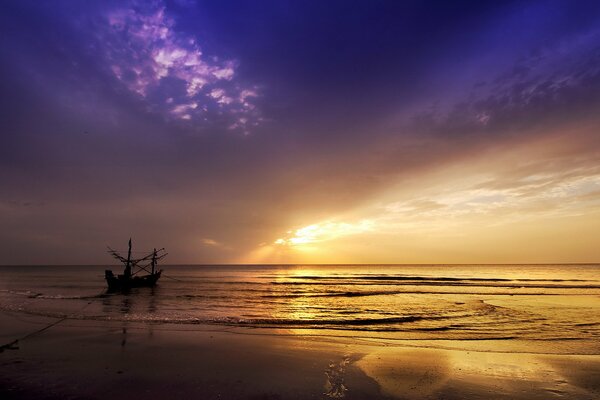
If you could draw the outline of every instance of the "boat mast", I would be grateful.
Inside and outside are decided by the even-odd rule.
[[[130,237],[128,244],[129,248],[128,249],[128,254],[127,261],[125,269],[124,274],[126,278],[130,278],[131,276],[131,250],[132,246],[131,239]]]
[[[153,253],[152,261],[151,266],[152,266],[151,273],[154,274],[155,272],[155,270],[157,254],[156,248],[154,248]]]

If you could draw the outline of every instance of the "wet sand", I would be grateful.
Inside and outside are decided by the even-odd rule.
[[[0,333],[1,345],[31,335],[0,353],[0,398],[5,399],[132,399],[189,398],[208,399],[317,399],[322,398],[371,399],[546,399],[554,398],[587,399],[600,398],[600,355],[558,355],[521,352],[504,352],[506,345],[498,344],[498,352],[480,351],[474,344],[457,342],[445,343],[444,349],[423,347],[429,343],[419,343],[308,336],[284,330],[277,331],[204,325],[151,324],[97,321],[65,320],[36,334],[31,334],[57,321],[50,318],[2,312],[0,316]]]

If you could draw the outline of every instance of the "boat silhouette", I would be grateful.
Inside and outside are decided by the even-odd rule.
[[[108,246],[108,251],[114,258],[123,263],[125,267],[123,274],[116,275],[110,270],[105,270],[105,277],[108,287],[108,292],[126,291],[131,288],[155,286],[162,274],[162,270],[157,270],[157,262],[167,256],[164,248],[157,250],[156,248],[150,253],[143,257],[135,259],[131,257],[132,249],[132,242],[130,237],[128,244],[128,252],[126,258]],[[142,274],[143,270],[147,274]]]

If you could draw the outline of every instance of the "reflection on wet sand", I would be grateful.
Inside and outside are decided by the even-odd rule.
[[[461,398],[519,398],[526,392],[531,399],[544,399],[558,395],[570,398],[592,398],[599,395],[600,361],[597,356],[555,356],[521,353],[505,353],[427,349],[407,349],[398,347],[385,349],[370,353],[356,363],[368,376],[377,382],[383,395],[400,398],[418,399],[451,397],[460,394]],[[582,370],[573,369],[573,363],[581,363]]]
[[[157,301],[159,294],[159,287],[152,287],[150,288],[135,288],[128,292],[108,294],[102,296],[102,311],[107,314],[112,314],[116,312],[123,314],[132,314],[136,313],[155,314],[159,308]]]
[[[387,348],[380,351],[369,353],[355,364],[379,384],[382,394],[389,396],[394,396],[410,398],[425,398],[442,388],[449,378],[448,373],[450,368],[447,359],[447,355],[439,351],[433,352],[417,350],[395,349]]]
[[[158,287],[152,287],[150,288],[137,288],[133,289],[129,292],[123,293],[118,293],[107,295],[102,298],[102,311],[107,314],[117,312],[123,315],[128,316],[137,312],[143,312],[151,315],[157,312],[158,308],[157,301]],[[120,344],[123,349],[126,346],[130,332],[128,335],[128,329],[129,321],[123,318],[121,330],[121,339]],[[153,336],[154,332],[154,325],[151,323],[144,325],[149,337]]]
[[[554,370],[558,371],[565,381],[569,383],[571,387],[575,387],[581,394],[592,394],[591,398],[600,398],[600,356],[563,356],[561,357],[543,357],[546,361]]]

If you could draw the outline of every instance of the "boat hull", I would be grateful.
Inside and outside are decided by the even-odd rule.
[[[122,291],[140,287],[151,287],[155,286],[161,275],[162,271],[155,272],[155,273],[142,276],[125,277],[124,275],[115,276],[110,269],[105,271],[105,276],[107,283],[109,292]]]

